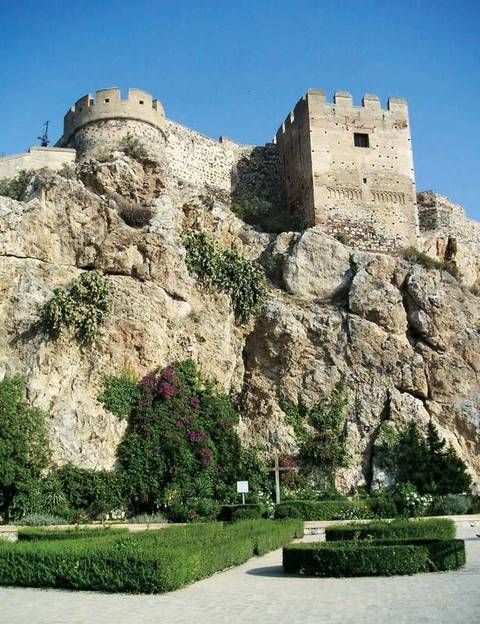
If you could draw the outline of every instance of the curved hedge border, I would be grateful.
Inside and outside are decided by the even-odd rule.
[[[325,536],[327,541],[374,539],[393,539],[412,538],[435,539],[445,539],[450,540],[455,538],[456,530],[454,522],[448,519],[420,519],[414,520],[400,519],[389,522],[387,521],[377,521],[366,523],[354,523],[329,527],[325,528]]]
[[[329,577],[384,576],[413,574],[423,572],[440,571],[457,569],[465,564],[465,548],[463,540],[379,540],[359,542],[313,543],[291,545],[283,548],[283,568],[289,573]]]
[[[325,501],[295,500],[289,500],[276,505],[274,514],[276,519],[295,518],[300,518],[304,520],[332,520],[337,518],[340,513],[348,509],[352,509],[367,510],[367,503],[360,501],[339,500]]]

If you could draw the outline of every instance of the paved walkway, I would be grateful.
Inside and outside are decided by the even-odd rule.
[[[176,592],[160,595],[127,595],[16,588],[0,588],[0,621],[12,624],[191,624],[277,624],[284,622],[291,624],[364,624],[472,624],[480,621],[480,540],[474,536],[480,532],[479,522],[472,528],[469,523],[458,524],[458,536],[466,539],[468,563],[465,569],[453,572],[419,575],[407,577],[335,579],[305,578],[285,575],[281,567],[281,550],[260,558],[256,558],[237,568],[221,573]]]

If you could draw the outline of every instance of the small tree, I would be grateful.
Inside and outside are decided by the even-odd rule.
[[[50,457],[48,436],[43,412],[38,409],[30,407],[25,400],[25,386],[23,380],[19,375],[0,381],[0,510],[8,516],[9,509],[15,496],[26,489],[32,481],[38,480],[49,463]]]
[[[460,459],[451,445],[447,446],[446,441],[441,439],[437,429],[430,419],[427,428],[426,437],[421,434],[416,423],[412,420],[394,437],[378,449],[378,455],[382,466],[391,472],[398,484],[412,483],[420,494],[428,494],[441,495],[467,492],[471,482],[471,478],[467,472],[465,463]]]

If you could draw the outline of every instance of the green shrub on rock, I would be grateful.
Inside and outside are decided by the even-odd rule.
[[[22,170],[12,178],[4,178],[0,179],[0,195],[3,196],[9,197],[18,201],[22,201],[25,200],[26,191],[33,173],[30,171]]]
[[[122,419],[127,419],[137,405],[140,398],[140,392],[137,381],[130,371],[125,371],[119,375],[107,375],[104,379],[104,387],[98,398],[99,402],[102,403],[105,409]]]
[[[184,243],[187,252],[186,259],[187,268],[192,273],[207,287],[226,293],[230,298],[236,318],[241,323],[247,322],[259,309],[265,300],[267,291],[264,270],[260,265],[242,257],[232,251],[224,250],[205,234],[201,233],[191,233],[185,238]]]
[[[439,261],[412,246],[410,246],[401,250],[401,254],[404,259],[412,263],[421,265],[428,270],[443,270],[449,272],[454,277],[458,279],[459,275],[458,269],[454,261],[450,260]]]
[[[55,288],[53,297],[41,308],[40,317],[48,333],[53,337],[57,337],[66,329],[73,329],[76,339],[80,342],[91,343],[96,336],[100,325],[105,321],[111,310],[111,295],[108,283],[103,275],[95,270],[83,273],[68,289]]]
[[[347,400],[345,383],[341,379],[329,396],[321,400],[309,407],[303,404],[295,405],[287,401],[283,401],[281,406],[286,415],[286,422],[293,428],[299,448],[298,456],[301,472],[308,474],[310,479],[325,489],[333,489],[337,470],[348,465],[348,455],[346,441],[346,412]]]
[[[139,138],[129,132],[126,136],[121,139],[119,143],[118,148],[122,151],[129,157],[140,162],[147,160],[151,157],[149,152],[147,148],[143,142]]]

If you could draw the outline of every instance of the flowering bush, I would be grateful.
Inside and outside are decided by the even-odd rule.
[[[127,497],[135,513],[163,511],[175,520],[190,521],[206,518],[215,518],[221,502],[236,502],[235,482],[239,479],[248,479],[254,496],[262,480],[267,478],[254,452],[242,449],[235,428],[239,418],[228,396],[219,390],[215,383],[204,379],[192,361],[188,360],[150,373],[138,382],[138,400],[132,405],[127,432],[118,450],[119,467],[125,484]]]
[[[428,494],[422,495],[418,493],[413,485],[407,483],[401,486],[399,494],[400,498],[400,505],[403,510],[403,514],[408,517],[417,517],[425,515],[425,514],[432,504],[433,500],[432,496]]]

